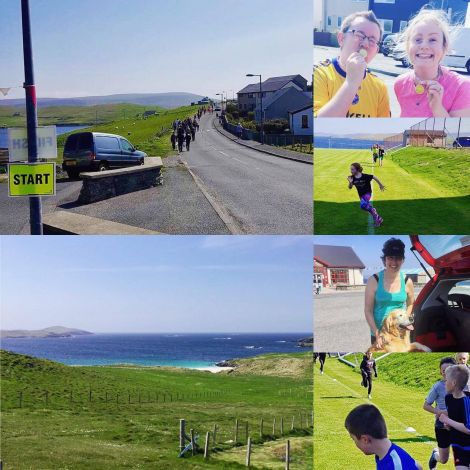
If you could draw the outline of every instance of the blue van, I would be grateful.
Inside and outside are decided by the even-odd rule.
[[[138,150],[126,139],[121,136],[112,134],[93,132],[82,132],[69,135],[64,146],[62,169],[67,172],[69,178],[75,178],[83,171],[104,171],[109,169],[135,165],[143,165],[146,153]]]

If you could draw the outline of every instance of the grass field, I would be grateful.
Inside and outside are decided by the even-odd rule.
[[[374,234],[411,233],[444,234],[467,233],[470,229],[470,212],[468,208],[470,204],[470,155],[467,151],[424,148],[406,148],[385,157],[383,167],[373,166],[371,160],[371,152],[367,150],[314,149],[314,234]],[[360,162],[366,173],[371,173],[378,177],[387,188],[383,193],[373,181],[373,202],[379,213],[385,220],[380,228],[372,227],[370,215],[360,209],[356,188],[349,190],[346,178],[350,173],[349,169],[352,162]]]
[[[447,355],[434,353],[426,354],[403,354],[397,353],[386,357],[377,363],[378,377],[374,382],[372,393],[372,403],[380,409],[386,420],[390,439],[410,453],[425,469],[432,450],[436,445],[434,434],[434,417],[422,409],[425,398],[432,384],[440,379],[438,368],[440,358]],[[317,366],[314,375],[314,405],[315,413],[314,436],[314,452],[315,470],[326,470],[332,468],[340,470],[376,468],[373,456],[366,456],[358,450],[344,427],[344,421],[349,411],[360,404],[369,403],[366,390],[360,385],[361,377],[359,371],[350,367],[334,358],[327,358],[324,375],[320,375]],[[438,469],[450,469],[454,468],[450,462],[445,465],[439,465]],[[359,363],[362,356],[357,355],[356,359]],[[355,358],[348,357],[353,363]],[[409,428],[413,428],[416,432],[411,432]]]
[[[312,396],[311,353],[260,356],[265,375],[257,375],[256,359],[240,360],[238,369],[231,373],[216,374],[186,369],[128,367],[72,367],[30,357],[1,351],[2,424],[1,435],[2,460],[5,469],[119,469],[130,468],[167,469],[206,468],[229,469],[245,468],[245,422],[249,424],[249,433],[255,443],[252,458],[253,469],[283,469],[282,457],[287,437],[292,440],[292,469],[311,469],[313,460],[312,427],[306,428],[306,417],[311,411]],[[217,440],[209,460],[205,461],[200,453],[192,457],[178,458],[179,445],[178,436],[180,418],[186,419],[188,430],[194,427],[202,445],[207,431],[218,425]],[[233,444],[235,419],[240,421],[239,445]],[[264,419],[264,440],[259,439],[259,422]],[[280,436],[279,422],[282,416],[285,421],[284,436]],[[295,416],[296,429],[290,432],[291,416]],[[277,419],[276,434],[272,435],[273,418]],[[303,424],[300,430],[300,412],[303,417]],[[20,391],[23,399],[20,409]]]
[[[87,125],[89,124],[104,123],[118,120],[135,118],[137,114],[141,114],[146,110],[154,110],[158,112],[165,111],[157,106],[148,106],[126,103],[120,103],[118,104],[88,106],[58,106],[42,107],[38,108],[38,124],[42,126],[48,125],[65,124]],[[26,110],[22,107],[16,107],[0,106],[0,126],[14,127],[12,126],[23,127],[26,125]]]

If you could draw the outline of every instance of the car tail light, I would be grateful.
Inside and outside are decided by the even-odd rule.
[[[88,158],[90,159],[88,160],[95,160],[96,156],[96,154],[92,152],[90,152],[90,154]]]

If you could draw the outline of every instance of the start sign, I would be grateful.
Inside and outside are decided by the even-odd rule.
[[[51,196],[55,195],[55,182],[56,178],[55,171],[55,163],[11,163],[8,165],[9,185],[9,196],[13,197],[24,196]]]

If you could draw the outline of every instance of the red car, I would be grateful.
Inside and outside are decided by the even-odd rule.
[[[426,263],[433,267],[435,273],[418,295],[413,307],[414,321],[413,340],[425,345],[433,351],[457,352],[470,350],[470,235],[426,236],[411,235],[412,251],[416,251]]]

